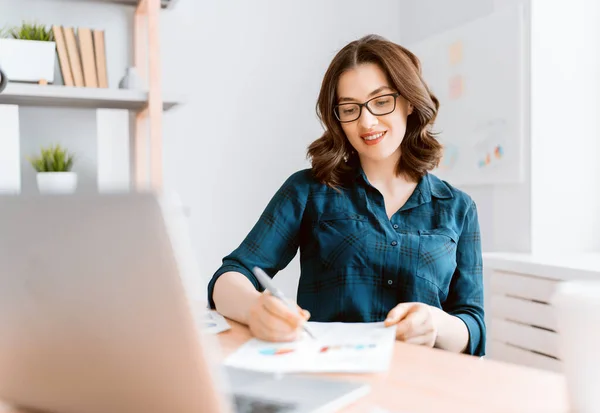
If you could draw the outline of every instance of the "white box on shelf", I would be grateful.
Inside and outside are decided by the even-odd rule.
[[[0,38],[0,65],[10,81],[19,82],[38,82],[43,79],[49,83],[53,83],[54,79],[55,60],[56,52],[56,43],[49,41],[40,41],[13,39],[6,39]]]
[[[131,189],[130,172],[130,114],[127,110],[111,109],[98,109],[96,112],[96,123],[97,131],[96,135],[97,147],[97,185],[99,192],[117,192],[128,191]]]

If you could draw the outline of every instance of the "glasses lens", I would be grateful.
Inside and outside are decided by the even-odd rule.
[[[395,107],[395,97],[391,95],[383,96],[374,99],[368,102],[368,107],[373,114],[378,115],[384,115],[389,113],[393,111]]]
[[[356,104],[344,104],[337,106],[336,111],[337,116],[340,121],[345,122],[352,121],[358,119],[360,112],[360,106]]]

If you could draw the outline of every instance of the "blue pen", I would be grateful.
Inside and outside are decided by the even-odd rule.
[[[297,309],[293,303],[288,300],[284,295],[282,291],[275,287],[271,281],[271,279],[262,269],[258,267],[254,267],[253,272],[256,277],[261,285],[267,290],[275,297],[279,299],[290,308],[293,312],[297,312]],[[304,322],[302,326],[305,332],[314,339],[316,338],[314,334],[310,331]]]

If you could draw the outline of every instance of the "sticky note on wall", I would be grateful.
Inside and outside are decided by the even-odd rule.
[[[449,80],[449,97],[454,100],[459,98],[463,95],[464,89],[464,79],[462,75],[454,75]]]
[[[453,43],[452,43],[449,48],[449,62],[451,66],[453,66],[461,62],[463,58],[463,45],[462,41],[457,41]]]

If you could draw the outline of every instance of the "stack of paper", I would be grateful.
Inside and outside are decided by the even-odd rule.
[[[227,366],[266,372],[338,372],[363,373],[384,371],[389,368],[393,351],[395,339],[395,326],[386,327],[381,323],[324,323],[308,322],[309,326],[316,336],[315,340],[306,335],[296,342],[286,343],[271,343],[252,338],[224,361]]]
[[[197,318],[197,321],[201,330],[206,333],[213,334],[217,334],[228,330],[231,328],[224,317],[219,313],[213,310],[206,310],[201,312]]]

